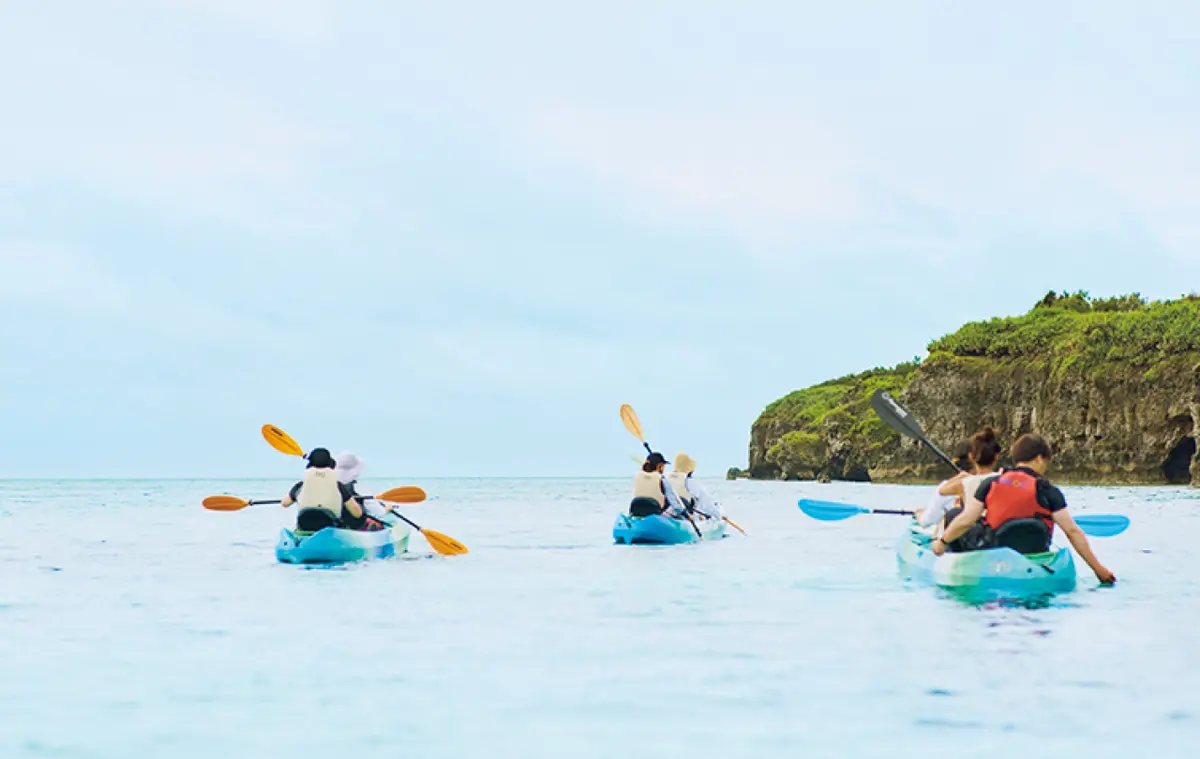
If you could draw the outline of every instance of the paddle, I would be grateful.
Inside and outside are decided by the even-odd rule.
[[[261,432],[264,438],[273,448],[282,453],[289,455],[301,457],[305,456],[303,449],[285,432],[274,425],[266,424],[261,428]]]
[[[931,442],[926,436],[917,420],[893,398],[890,393],[880,390],[875,393],[871,400],[871,406],[885,423],[898,433],[915,439],[923,443],[946,464],[958,472],[959,470],[951,458]]]
[[[839,521],[863,514],[913,515],[913,511],[901,510],[875,509],[855,505],[808,499],[801,499],[798,504],[801,510],[807,515],[820,521]],[[1122,515],[1085,515],[1074,516],[1074,521],[1086,534],[1097,537],[1111,537],[1122,533],[1130,526],[1130,519]]]
[[[630,404],[623,404],[620,408],[620,415],[625,428],[634,436],[640,440],[648,453],[653,453],[652,449],[646,441],[640,421]],[[697,535],[699,540],[703,541],[703,535],[690,514],[685,508],[685,515]]]
[[[419,531],[427,540],[433,549],[442,555],[457,555],[467,553],[468,549],[462,543],[447,535],[421,527],[390,507],[389,512]],[[281,429],[273,425],[267,424],[260,429],[263,437],[273,448],[284,454],[303,457],[304,452],[297,442]],[[375,499],[392,503],[408,503],[417,501],[398,500],[379,496]],[[398,488],[383,494],[387,495],[409,489],[407,488]],[[421,491],[420,500],[424,500],[424,491]],[[413,491],[421,489],[410,486]]]
[[[280,504],[282,500],[246,500],[231,496],[223,495],[206,497],[202,503],[204,508],[215,511],[237,511],[250,506]],[[426,499],[426,494],[421,488],[413,486],[405,486],[392,489],[376,496],[357,496],[361,500],[377,500],[392,503],[417,503]]]

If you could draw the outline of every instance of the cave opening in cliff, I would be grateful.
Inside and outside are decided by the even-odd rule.
[[[1162,467],[1164,476],[1169,484],[1189,484],[1191,480],[1191,466],[1197,450],[1197,446],[1195,438],[1189,436],[1182,439],[1171,452]]]

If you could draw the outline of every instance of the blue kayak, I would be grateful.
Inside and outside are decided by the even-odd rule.
[[[668,545],[692,543],[700,541],[696,531],[687,519],[675,519],[660,515],[637,517],[619,514],[613,526],[613,539],[616,544],[635,544]],[[718,518],[696,519],[695,523],[706,541],[719,539],[725,537],[725,521]]]
[[[931,537],[914,524],[902,536],[895,547],[901,575],[914,580],[960,591],[972,596],[987,597],[1017,597],[1042,596],[1069,592],[1076,587],[1076,572],[1071,552],[1064,547],[1037,554],[1022,554],[1010,548],[1002,547],[959,553],[946,553],[938,558],[929,547]]]
[[[328,527],[313,533],[306,533],[282,529],[276,547],[276,557],[279,562],[294,564],[338,564],[373,559],[388,558],[407,551],[410,529],[401,522],[383,530],[362,531]]]

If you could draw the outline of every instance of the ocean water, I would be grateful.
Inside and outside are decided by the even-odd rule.
[[[893,508],[920,505],[926,489],[846,484],[710,482],[731,517],[750,532],[714,543],[666,548],[612,546],[610,524],[627,496],[627,482],[614,480],[462,480],[376,482],[422,485],[432,499],[404,510],[411,519],[467,543],[470,555],[435,557],[416,535],[413,556],[328,570],[277,565],[272,545],[291,514],[273,506],[213,514],[199,505],[207,494],[280,497],[286,482],[128,481],[0,481],[0,757],[506,757],[912,757],[925,756],[1192,757],[1200,750],[1200,574],[1193,556],[1200,529],[1200,493],[1180,488],[1066,488],[1075,512],[1127,514],[1134,522],[1126,534],[1092,544],[1120,582],[1103,589],[1080,563],[1080,589],[1045,608],[973,605],[898,578],[892,545],[904,525],[897,517],[863,516],[835,524],[812,522],[796,508],[797,498],[812,497]]]

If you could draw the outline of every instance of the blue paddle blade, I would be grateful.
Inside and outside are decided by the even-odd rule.
[[[870,513],[870,509],[864,507],[833,502],[805,499],[801,499],[798,503],[800,509],[810,517],[822,521],[840,521],[861,514]]]
[[[1112,537],[1125,531],[1130,526],[1130,519],[1122,515],[1091,515],[1086,514],[1073,517],[1076,524],[1088,535],[1098,537]]]

